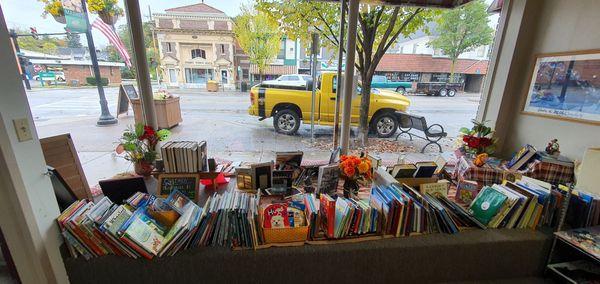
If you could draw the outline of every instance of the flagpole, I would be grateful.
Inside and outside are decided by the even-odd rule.
[[[101,76],[100,69],[98,63],[95,46],[91,32],[91,26],[88,18],[86,0],[81,0],[82,5],[82,9],[84,16],[86,24],[86,35],[90,57],[92,63],[96,85],[98,90],[100,107],[101,107],[101,114],[97,122],[97,126],[102,126],[115,124],[119,121],[111,115],[108,106],[103,87],[101,81]]]

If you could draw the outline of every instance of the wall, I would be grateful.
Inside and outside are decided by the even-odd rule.
[[[86,84],[86,77],[93,77],[93,71],[91,66],[83,65],[64,65],[63,70],[65,74],[66,81],[70,84],[70,80],[79,80],[79,85]],[[109,84],[121,84],[121,72],[120,67],[114,66],[100,66],[101,77],[109,79]]]
[[[0,103],[0,224],[17,269],[20,278],[23,283],[68,283],[66,272],[59,251],[59,246],[62,242],[55,219],[59,214],[58,207],[49,178],[45,175],[46,169],[44,160],[23,85],[17,70],[16,57],[9,39],[6,25],[0,6],[0,67],[0,86],[2,86],[2,103]],[[28,125],[31,130],[33,139],[28,141],[18,142],[13,124],[13,119],[28,119]]]
[[[600,126],[534,116],[521,113],[523,98],[526,94],[530,77],[533,69],[534,54],[592,49],[600,47],[600,35],[597,31],[600,21],[597,13],[600,9],[600,1],[590,0],[569,1],[565,0],[529,0],[525,1],[510,1],[511,11],[507,19],[507,35],[499,50],[498,69],[491,84],[489,98],[483,102],[479,117],[495,122],[499,137],[503,142],[500,148],[500,153],[505,156],[509,156],[523,145],[530,144],[542,150],[550,139],[558,138],[562,154],[574,159],[581,159],[585,149],[594,146],[600,146]]]

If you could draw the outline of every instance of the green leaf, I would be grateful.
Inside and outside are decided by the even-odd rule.
[[[159,138],[160,141],[164,141],[168,139],[170,137],[171,133],[169,130],[166,129],[162,129],[156,132],[156,133]]]
[[[470,130],[468,128],[464,127],[463,127],[459,129],[459,133],[465,134],[469,134],[470,132]]]
[[[138,137],[142,136],[144,132],[144,125],[140,123],[139,123],[135,125],[135,135]]]

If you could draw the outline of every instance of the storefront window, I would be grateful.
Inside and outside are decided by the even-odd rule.
[[[185,72],[186,82],[188,83],[201,84],[213,79],[213,70],[209,69],[186,68],[185,68]]]

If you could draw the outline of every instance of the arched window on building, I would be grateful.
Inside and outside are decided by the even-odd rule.
[[[201,49],[194,49],[190,51],[192,52],[191,53],[192,59],[199,57],[205,59],[206,59],[206,54],[205,50]]]

